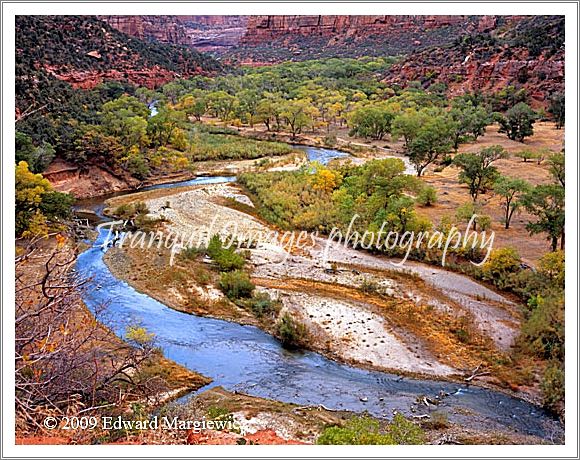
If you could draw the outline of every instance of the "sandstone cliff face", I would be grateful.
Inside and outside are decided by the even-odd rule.
[[[242,40],[242,44],[257,44],[289,34],[314,35],[333,37],[344,34],[351,36],[356,35],[363,36],[377,33],[387,35],[402,31],[423,28],[427,30],[455,25],[467,25],[473,28],[478,19],[470,19],[466,16],[411,16],[407,15],[391,16],[346,16],[328,15],[304,16],[251,16],[248,22],[248,29]]]
[[[98,16],[114,28],[129,35],[145,40],[153,40],[168,43],[192,46],[201,51],[221,51],[237,45],[246,31],[248,16],[197,16],[191,15],[169,16],[115,16]]]
[[[188,39],[183,26],[179,20],[179,16],[173,16],[169,15],[163,16],[127,16],[111,15],[109,16],[98,16],[98,18],[106,22],[114,28],[122,32],[146,41],[156,40],[164,43],[183,44],[189,44]]]

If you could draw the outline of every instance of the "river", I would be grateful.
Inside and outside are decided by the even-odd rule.
[[[278,341],[258,328],[227,321],[190,315],[171,309],[113,276],[103,261],[104,251],[99,247],[104,237],[103,231],[91,247],[78,256],[77,271],[91,280],[83,296],[85,303],[94,312],[102,305],[107,305],[107,315],[115,320],[109,325],[122,338],[128,325],[141,325],[154,334],[157,342],[167,357],[190,369],[212,378],[211,386],[220,386],[252,395],[305,405],[323,405],[328,408],[370,413],[378,417],[392,417],[395,409],[411,416],[410,406],[417,406],[416,414],[437,410],[446,412],[450,421],[468,426],[490,429],[506,429],[547,438],[562,431],[562,425],[542,409],[525,401],[499,392],[478,387],[430,380],[407,378],[392,374],[360,369],[332,361],[315,352],[305,351],[289,351],[283,348]],[[309,158],[325,163],[338,156],[345,156],[343,152],[309,147],[306,151]],[[235,179],[230,177],[206,177],[180,183],[154,186],[148,189],[231,181]],[[425,395],[432,399],[445,395],[438,407],[416,404]],[[105,198],[92,201],[91,207],[99,215]]]

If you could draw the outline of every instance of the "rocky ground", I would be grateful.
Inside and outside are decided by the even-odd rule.
[[[250,269],[254,283],[282,301],[284,308],[302,321],[309,329],[309,347],[337,360],[388,371],[444,378],[464,378],[477,366],[490,367],[508,351],[517,333],[520,317],[518,306],[509,299],[467,277],[432,266],[408,262],[400,268],[393,260],[331,244],[325,258],[326,240],[316,237],[312,246],[286,253],[278,246],[269,244],[250,249]],[[215,184],[178,190],[158,190],[110,199],[108,204],[111,208],[133,200],[145,200],[152,217],[166,218],[165,231],[190,234],[193,230],[203,234],[220,233],[224,239],[236,231],[242,235],[263,235],[274,230],[254,215],[226,205],[233,202],[241,203],[243,208],[251,210],[249,199],[234,184]],[[247,324],[259,324],[252,314],[226,300],[215,287],[201,286],[190,276],[176,276],[167,265],[169,255],[160,253],[152,260],[141,249],[115,248],[104,257],[114,274],[130,282],[137,288],[175,308],[193,313],[230,319]],[[506,369],[494,370],[490,376],[481,377],[480,383],[505,385]],[[156,280],[166,280],[157,288],[149,276],[157,272]]]

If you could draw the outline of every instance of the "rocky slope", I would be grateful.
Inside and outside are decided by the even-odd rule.
[[[411,81],[420,81],[425,88],[434,83],[445,83],[451,96],[469,91],[495,92],[511,85],[527,89],[534,105],[544,107],[550,94],[564,90],[564,18],[560,16],[537,16],[521,18],[510,27],[492,29],[493,33],[481,33],[463,36],[455,40],[453,44],[442,47],[435,47],[411,54],[404,60],[390,68],[385,80],[388,83],[404,86]]]
[[[248,21],[248,26],[240,47],[232,51],[232,56],[244,61],[259,58],[265,61],[274,61],[286,58],[301,59],[331,56],[395,55],[405,54],[430,46],[441,46],[449,43],[462,34],[488,31],[517,21],[518,17],[446,15],[431,16],[409,15],[353,16],[321,15],[319,16],[251,16]]]
[[[17,99],[24,92],[33,92],[51,78],[67,82],[78,88],[91,88],[107,80],[123,81],[155,88],[176,78],[211,72],[218,69],[219,65],[216,61],[189,48],[152,42],[146,42],[119,32],[93,16],[17,16],[16,21],[16,77]]]

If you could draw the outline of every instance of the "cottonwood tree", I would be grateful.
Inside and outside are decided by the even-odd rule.
[[[564,153],[556,153],[551,156],[548,161],[549,165],[549,170],[553,177],[555,181],[565,188],[565,158]]]
[[[311,103],[308,99],[292,99],[285,102],[282,108],[281,115],[290,130],[292,134],[292,138],[295,138],[297,134],[299,134],[306,128],[312,126],[315,118],[318,114],[318,110]]]
[[[560,248],[564,250],[565,222],[565,190],[560,184],[552,184],[550,185],[539,185],[532,189],[524,198],[524,206],[529,213],[536,217],[536,220],[528,223],[526,227],[531,234],[546,233],[551,243],[552,252],[558,249],[558,241],[560,241]]]
[[[363,106],[356,109],[350,114],[348,121],[350,129],[349,135],[353,136],[357,135],[365,138],[369,138],[377,140],[382,140],[386,134],[391,131],[391,125],[396,115],[396,111],[386,103],[380,103]]]
[[[498,145],[494,145],[483,149],[476,153],[463,153],[456,155],[452,163],[461,169],[459,176],[460,182],[467,184],[473,201],[476,201],[480,193],[484,192],[491,187],[499,173],[492,163],[501,158],[507,158],[508,155],[504,148]]]
[[[537,115],[526,103],[520,102],[508,110],[505,115],[496,114],[496,119],[500,125],[499,133],[506,133],[510,139],[523,142],[525,137],[533,135],[533,125],[538,117]]]
[[[434,162],[443,154],[449,152],[452,144],[453,128],[453,124],[449,118],[444,116],[436,116],[429,119],[419,130],[409,147],[409,155],[411,163],[415,166],[417,172],[417,176],[421,176],[427,166]]]
[[[549,112],[553,115],[556,126],[556,129],[560,129],[564,126],[565,122],[565,93],[553,93],[550,98]]]
[[[501,205],[504,210],[504,219],[505,229],[509,229],[510,223],[513,216],[523,205],[523,198],[531,189],[531,185],[523,179],[513,178],[505,176],[499,176],[494,183],[493,188],[494,193],[498,195],[501,199]]]
[[[474,106],[472,102],[463,98],[457,98],[453,100],[451,109],[449,114],[454,123],[453,146],[456,151],[460,143],[466,139],[470,139],[475,140],[484,134],[487,126],[491,121],[491,116],[487,109],[482,105]]]

